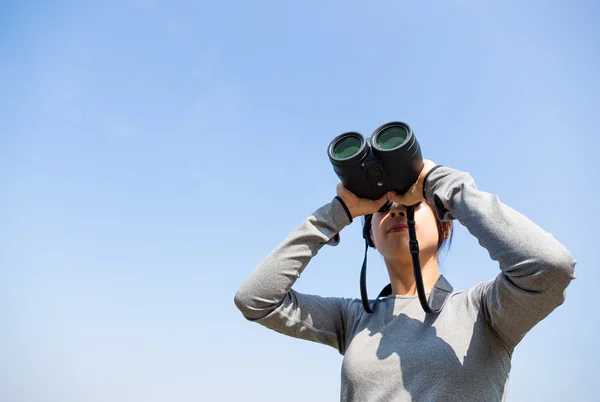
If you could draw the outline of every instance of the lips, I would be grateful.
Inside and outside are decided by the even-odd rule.
[[[407,231],[408,230],[408,226],[404,224],[399,224],[391,227],[388,231],[388,233],[396,232]]]

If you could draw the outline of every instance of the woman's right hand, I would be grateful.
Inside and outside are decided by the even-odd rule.
[[[387,193],[378,200],[372,200],[358,197],[344,186],[340,181],[337,186],[337,194],[345,203],[353,219],[357,217],[375,213],[389,200],[389,194]]]

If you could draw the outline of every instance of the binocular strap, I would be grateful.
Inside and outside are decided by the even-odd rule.
[[[425,293],[421,271],[420,267],[418,242],[416,238],[416,234],[414,216],[414,206],[407,206],[407,212],[409,235],[409,244],[413,262],[413,270],[418,294],[421,305],[426,313],[435,314],[440,312],[453,289],[449,282],[441,274],[431,292],[430,296],[428,301]],[[369,303],[366,287],[366,271],[368,247],[368,242],[365,240],[365,254],[362,266],[360,278],[361,297],[363,306],[367,313],[373,313],[381,297],[385,297],[391,295],[392,291],[391,283],[384,287],[378,296],[375,300],[372,309]]]

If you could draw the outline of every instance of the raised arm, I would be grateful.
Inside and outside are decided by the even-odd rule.
[[[346,326],[352,319],[350,311],[358,311],[351,300],[342,298],[324,297],[299,293],[291,288],[310,261],[324,245],[336,246],[340,239],[339,232],[353,220],[343,203],[335,197],[331,202],[318,209],[298,227],[287,236],[251,273],[244,281],[235,296],[234,302],[246,319],[257,322],[266,327],[290,336],[325,344],[337,348],[343,355],[346,345]]]
[[[496,195],[479,190],[470,174],[442,166],[436,166],[428,175],[423,186],[424,197],[435,203],[438,216],[444,220],[456,219],[470,232],[489,253],[490,257],[499,263],[501,271],[497,277],[473,289],[484,310],[489,324],[508,347],[514,348],[529,330],[565,301],[565,288],[575,278],[574,269],[576,262],[568,250],[551,235],[520,213],[502,203]]]

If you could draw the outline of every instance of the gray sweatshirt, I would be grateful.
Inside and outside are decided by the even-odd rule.
[[[505,401],[513,350],[527,332],[564,301],[566,288],[573,278],[576,262],[566,248],[552,236],[518,212],[502,203],[496,195],[479,190],[468,173],[441,166],[431,173],[424,184],[424,197],[436,203],[436,211],[441,220],[457,220],[469,231],[499,264],[500,272],[495,278],[477,284],[465,291],[454,289],[440,314],[426,316],[416,296],[391,295],[380,300],[374,314],[365,313],[360,299],[311,295],[295,291],[292,286],[310,261],[323,246],[339,244],[341,230],[352,221],[337,198],[319,208],[285,238],[245,279],[233,300],[245,318],[286,335],[331,346],[343,355],[340,401]]]

